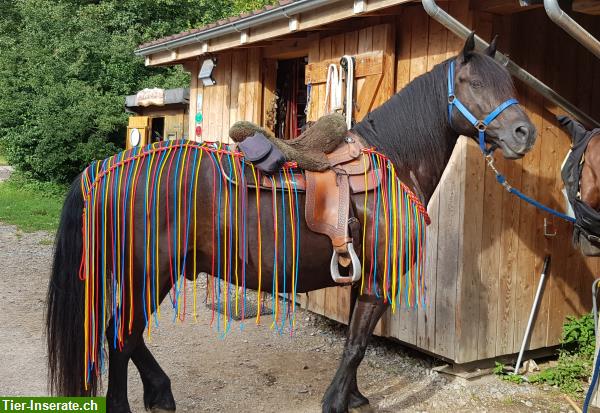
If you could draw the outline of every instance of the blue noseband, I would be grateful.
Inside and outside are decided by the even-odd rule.
[[[455,62],[451,60],[448,71],[448,118],[451,124],[452,122],[452,112],[454,107],[477,129],[478,133],[480,150],[486,155],[490,154],[493,150],[487,150],[485,142],[485,133],[488,126],[496,117],[506,109],[511,106],[518,103],[517,99],[512,98],[504,102],[497,107],[482,120],[477,119],[462,103],[456,96],[454,93],[454,84]]]

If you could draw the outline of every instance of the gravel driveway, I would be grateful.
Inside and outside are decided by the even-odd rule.
[[[319,412],[319,402],[334,373],[343,347],[344,329],[337,324],[299,309],[295,337],[277,335],[270,330],[267,315],[263,326],[258,327],[247,321],[243,333],[236,325],[225,339],[220,339],[215,331],[208,327],[211,311],[202,306],[198,322],[171,323],[168,305],[164,306],[160,327],[154,331],[149,346],[171,379],[178,410],[186,412]],[[514,385],[490,376],[471,382],[439,374],[430,369],[436,360],[409,351],[400,345],[383,339],[375,339],[359,370],[359,386],[377,412],[572,412],[566,400],[554,390],[525,385]],[[0,224],[0,395],[41,395],[46,393],[45,349],[42,333],[44,303],[52,250],[53,235],[42,232],[24,234],[12,226]],[[130,402],[133,412],[143,412],[142,390],[140,378],[131,363],[129,379]]]

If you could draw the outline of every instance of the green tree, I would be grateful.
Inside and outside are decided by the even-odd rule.
[[[189,77],[180,67],[146,68],[142,59],[132,53],[140,43],[181,31],[273,2],[269,0],[256,0],[248,2],[235,0],[0,0],[0,143],[10,163],[30,177],[40,180],[64,182],[70,180],[92,160],[103,158],[117,151],[122,143],[126,119],[123,108],[124,96],[146,87],[181,87],[189,84]]]

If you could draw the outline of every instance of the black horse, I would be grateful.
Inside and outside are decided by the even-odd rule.
[[[514,95],[514,87],[508,72],[494,60],[495,40],[484,53],[475,52],[473,35],[468,38],[460,54],[434,67],[432,71],[417,78],[382,106],[371,113],[352,130],[370,146],[375,147],[392,161],[398,177],[427,203],[437,185],[460,134],[476,138],[478,130],[451,105],[449,114],[448,72],[452,62],[454,66],[454,95],[480,120]],[[89,395],[97,392],[97,380],[94,372],[86,377],[85,359],[91,353],[95,361],[102,350],[103,334],[95,334],[91,348],[86,347],[89,340],[83,333],[85,297],[84,283],[79,279],[84,241],[82,234],[82,216],[84,208],[81,180],[77,179],[66,199],[57,236],[53,269],[48,294],[47,329],[50,387],[53,392],[65,395]],[[123,311],[119,318],[113,314],[106,330],[109,358],[107,404],[110,412],[126,412],[130,410],[127,398],[127,366],[131,359],[142,377],[145,407],[154,411],[175,411],[175,403],[168,378],[144,343],[143,334],[148,318],[173,287],[173,280],[161,276],[156,285],[157,299],[153,307],[146,308],[140,300],[146,284],[146,277],[138,271],[125,279],[119,291],[131,291],[121,297]],[[354,306],[342,359],[322,402],[323,412],[341,412],[368,404],[368,400],[358,390],[356,375],[375,325],[390,303],[376,290],[370,289],[358,296]],[[334,285],[328,273],[332,249],[328,238],[309,231],[304,222],[304,212],[300,207],[298,219],[301,238],[299,249],[301,256],[311,258],[300,260],[296,292],[310,291]],[[523,156],[535,143],[535,129],[521,107],[512,104],[487,126],[485,139],[490,148],[501,148],[506,158],[515,159]],[[195,261],[189,255],[186,264],[188,278],[195,279],[196,271],[211,273],[214,242],[210,218],[198,219],[193,242],[187,242],[180,252],[189,253],[193,244]],[[209,162],[203,161],[196,171],[198,187],[203,189],[195,195],[199,211],[210,211],[214,201],[214,173]],[[248,229],[246,288],[258,289],[257,264],[261,258],[253,242],[257,234]],[[144,267],[143,224],[130,227],[136,240],[127,245],[132,252],[127,256],[136,270]],[[249,223],[270,222],[271,193],[263,191],[257,198],[263,200],[263,214],[258,215],[253,203],[245,204],[246,218]],[[168,192],[158,194],[163,199],[158,224],[166,235],[176,211],[164,212],[171,199]],[[376,213],[373,204],[364,203],[364,193],[351,197],[357,217],[371,217]],[[168,239],[155,239],[163,275],[169,272]],[[145,217],[148,212],[143,193],[128,200],[135,217]],[[263,288],[272,283],[273,253],[263,251],[270,259],[263,259]],[[222,221],[216,235],[223,235],[232,229]],[[263,242],[274,242],[272,231],[264,231]],[[141,181],[150,179],[142,168],[138,177]],[[164,191],[174,190],[172,185],[161,185]],[[363,266],[370,266],[369,257],[363,257]],[[115,347],[115,334],[120,335],[119,345]],[[303,195],[297,205],[303,205]],[[285,279],[275,279],[282,285]],[[158,174],[151,179],[161,179]]]

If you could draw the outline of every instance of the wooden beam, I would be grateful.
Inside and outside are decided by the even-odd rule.
[[[365,12],[366,10],[367,5],[366,4],[366,0],[354,0],[354,4],[353,9],[354,13],[357,14]]]
[[[289,30],[293,32],[298,30],[299,26],[299,16],[293,16],[289,18],[288,24]]]
[[[572,7],[575,12],[583,13],[587,14],[596,15],[600,15],[600,3],[596,0],[573,0]]]
[[[239,33],[233,33],[216,38],[210,39],[209,43],[203,42],[194,43],[177,48],[177,58],[173,59],[169,51],[165,54],[162,50],[150,55],[146,65],[153,66],[179,64],[183,61],[207,53],[213,53],[241,46],[241,37]],[[298,20],[298,27],[296,31],[307,31],[357,16],[354,10],[355,0],[342,0],[309,11],[296,16]],[[280,20],[248,29],[248,35],[245,44],[252,44],[269,39],[284,36],[290,33],[290,23],[287,17]],[[412,0],[369,0],[364,2],[364,13],[370,13],[409,2]],[[346,21],[345,29],[349,28]]]
[[[381,75],[383,72],[383,50],[378,50],[376,51],[362,53],[355,56],[355,78],[365,77],[375,75]],[[326,82],[327,70],[330,64],[339,64],[339,60],[342,56],[338,56],[333,58],[321,61],[317,63],[309,63],[306,68],[305,77],[306,84],[324,83]]]
[[[498,14],[511,14],[519,12],[531,10],[531,9],[543,7],[543,4],[539,4],[526,6],[521,5],[519,0],[470,0],[470,7],[472,10],[491,13]]]

